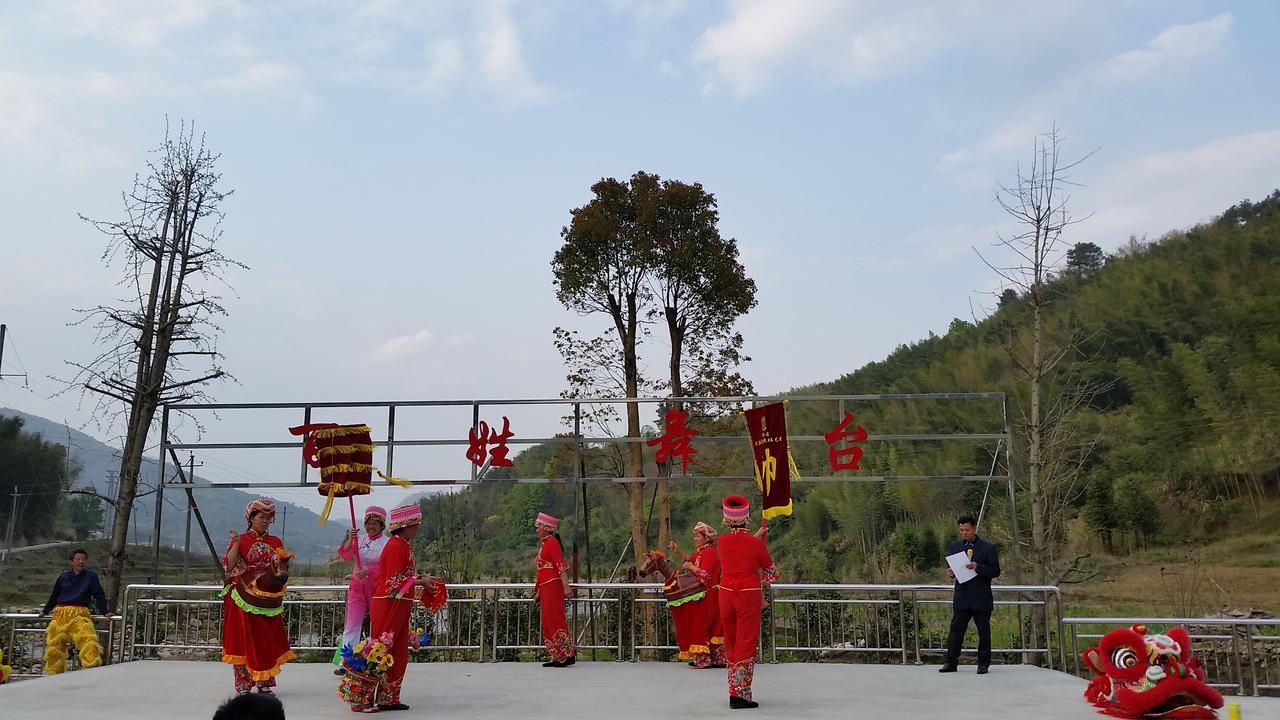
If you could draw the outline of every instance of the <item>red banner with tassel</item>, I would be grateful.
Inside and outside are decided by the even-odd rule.
[[[757,484],[762,496],[762,516],[766,520],[779,516],[791,516],[793,508],[790,492],[790,480],[800,476],[789,448],[786,431],[784,402],[776,402],[747,410],[743,413],[749,432],[754,459],[754,468]]]

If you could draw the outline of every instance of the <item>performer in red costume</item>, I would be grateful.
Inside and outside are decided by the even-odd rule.
[[[752,699],[752,685],[761,620],[761,612],[764,606],[763,589],[778,579],[774,564],[760,533],[754,536],[746,529],[750,516],[749,501],[743,496],[729,496],[722,502],[724,522],[730,529],[717,540],[721,570],[719,603],[724,632],[730,707],[734,709],[756,708],[759,704]]]
[[[673,540],[668,546],[673,555],[683,560],[682,568],[694,573],[707,589],[704,597],[696,602],[701,620],[705,625],[705,634],[708,642],[705,647],[695,649],[691,647],[692,657],[688,664],[696,668],[726,668],[723,624],[720,616],[718,584],[721,572],[720,560],[715,545],[717,532],[704,522],[697,522],[693,532],[695,551],[691,556],[685,556]]]
[[[288,578],[288,565],[294,554],[286,552],[280,539],[266,531],[276,515],[273,500],[260,498],[248,504],[244,515],[249,526],[245,533],[230,532],[230,543],[223,559],[227,580],[221,596],[224,600],[223,642],[222,661],[234,667],[236,692],[247,695],[255,686],[260,693],[271,694],[282,665],[294,659],[283,622],[283,598]]]
[[[563,557],[563,548],[558,535],[558,519],[540,511],[536,519],[535,528],[540,541],[540,549],[535,559],[536,577],[535,593],[539,603],[542,634],[550,659],[543,667],[567,667],[576,663],[576,655],[565,614],[565,599],[574,597],[567,574],[568,566]]]
[[[377,705],[355,709],[365,712],[375,712],[383,710],[406,710],[410,707],[400,701],[402,685],[408,663],[408,647],[410,614],[419,592],[434,593],[443,592],[443,583],[439,577],[418,575],[410,542],[418,534],[422,521],[422,512],[417,502],[391,509],[389,517],[389,537],[381,555],[379,565],[379,578],[375,586],[371,610],[371,638],[381,638],[386,632],[392,636],[391,649],[393,663],[387,672]]]

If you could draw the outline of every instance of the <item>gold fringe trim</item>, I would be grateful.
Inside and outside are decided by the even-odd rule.
[[[725,645],[725,640],[723,636],[718,636],[716,637],[712,637],[709,641],[710,645]]]
[[[401,487],[410,488],[412,487],[412,482],[405,478],[400,478],[388,476],[379,471],[378,470],[377,475],[389,483],[394,484]]]
[[[320,469],[321,478],[336,473],[341,473],[373,472],[378,469],[373,465],[361,463],[343,463],[325,466]]]
[[[336,454],[353,454],[363,452],[373,453],[373,444],[352,444],[350,445],[333,445],[317,449],[317,457],[323,457]]]
[[[690,645],[688,649],[688,654],[695,654],[700,653],[705,654],[709,654],[710,650],[708,646],[702,645]]]
[[[328,438],[328,439],[371,432],[371,428],[366,425],[358,425],[333,428],[327,428],[317,429],[312,431],[312,436],[316,438]]]
[[[327,497],[326,502],[319,517],[319,525],[322,527],[326,525],[331,512],[336,493],[339,485],[335,483],[330,485]]]
[[[245,665],[246,672],[253,681],[260,682],[269,680],[279,674],[283,665],[297,658],[291,649],[278,658],[273,668],[265,671],[255,671],[247,668],[245,656],[235,656],[224,654],[222,656],[222,662],[227,664],[238,665]]]

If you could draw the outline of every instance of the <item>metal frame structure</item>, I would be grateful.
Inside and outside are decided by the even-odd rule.
[[[672,403],[747,405],[783,401],[797,403],[837,403],[837,420],[843,417],[847,403],[945,400],[1000,401],[1002,424],[999,432],[977,433],[869,434],[867,441],[995,441],[997,460],[1003,446],[1005,468],[1011,468],[1009,403],[1006,392],[948,392],[940,393],[914,393],[705,397],[577,398],[276,403],[176,404],[162,406],[160,452],[153,535],[153,580],[159,563],[161,518],[167,465],[171,456],[182,483],[189,496],[194,478],[186,478],[175,451],[303,448],[302,439],[278,442],[175,442],[170,436],[171,413],[193,414],[223,410],[301,410],[300,424],[311,424],[316,410],[363,409],[385,413],[387,433],[372,444],[386,449],[386,475],[395,475],[395,448],[431,446],[468,446],[467,438],[407,438],[396,436],[396,409],[471,407],[471,428],[479,432],[482,408],[545,406],[571,408],[573,433],[554,437],[513,437],[508,442],[512,445],[560,444],[574,446],[573,475],[554,478],[511,478],[513,482],[577,484],[584,487],[589,483],[632,483],[659,479],[677,481],[755,481],[753,476],[710,476],[674,474],[661,477],[585,477],[582,458],[590,445],[647,442],[651,437],[591,437],[582,434],[583,408],[634,404],[660,406]],[[1007,485],[1015,566],[1015,582],[1021,581],[1018,514],[1013,474],[995,475],[995,462],[989,475],[922,475],[900,476],[853,475],[807,475],[798,482],[960,481],[987,482],[1003,482]],[[308,479],[309,467],[300,456],[299,482],[236,482],[211,484],[216,488],[280,488],[317,487],[317,483]],[[475,465],[468,462],[470,472],[463,476],[408,480],[415,485],[466,485],[477,482],[481,476]],[[698,442],[743,442],[745,435],[698,436]],[[821,441],[823,436],[791,435],[790,442]]]

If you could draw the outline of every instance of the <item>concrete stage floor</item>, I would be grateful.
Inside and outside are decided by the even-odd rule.
[[[767,718],[861,718],[967,720],[1022,718],[1041,720],[1095,720],[1100,717],[1080,696],[1085,682],[1062,673],[1026,666],[995,666],[988,676],[975,676],[973,666],[963,666],[957,674],[939,675],[934,666],[819,664],[760,665],[754,691],[762,707],[753,711],[729,711],[723,670],[694,670],[678,663],[583,662],[564,670],[545,669],[534,663],[416,663],[410,667],[402,700],[413,707],[407,712],[379,714],[389,718],[502,718],[510,720],[561,720],[603,716],[615,720],[724,716]],[[138,661],[0,686],[0,718],[7,720],[60,720],[67,717],[100,720],[207,720],[231,691],[231,668],[210,662]],[[336,696],[337,680],[327,664],[291,664],[281,674],[277,691],[290,720],[319,720],[357,717]],[[1280,698],[1240,698],[1244,720],[1280,720]]]

